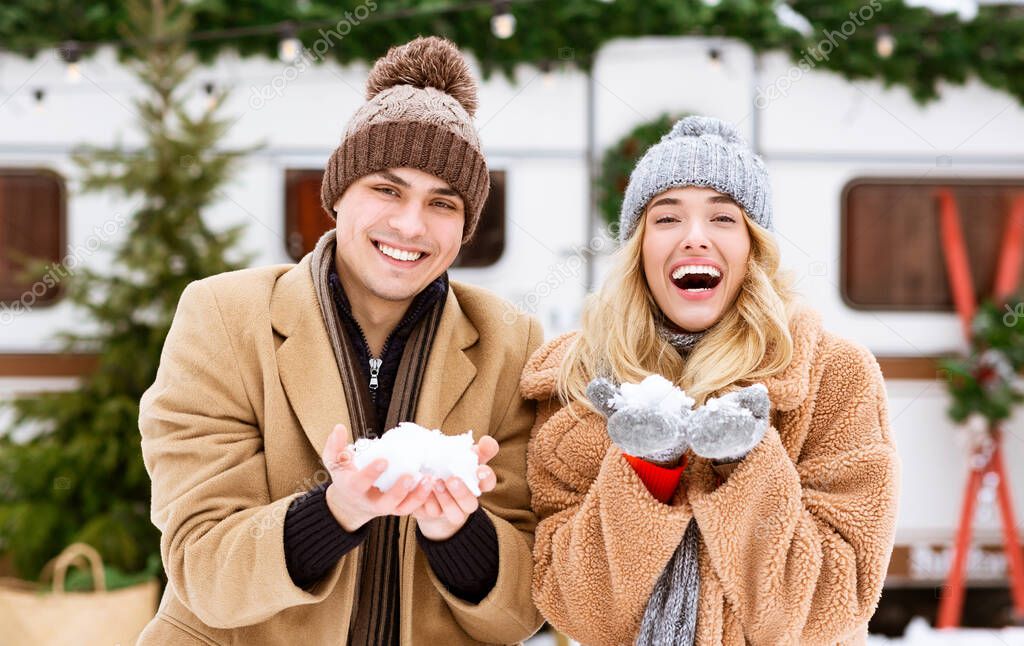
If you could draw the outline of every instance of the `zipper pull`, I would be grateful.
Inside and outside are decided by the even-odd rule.
[[[382,360],[377,358],[369,358],[370,374],[370,379],[369,386],[370,390],[376,390],[379,384],[378,379],[379,370],[382,364]]]

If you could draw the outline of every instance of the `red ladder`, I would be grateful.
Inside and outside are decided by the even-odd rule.
[[[970,546],[975,503],[984,477],[991,472],[997,480],[997,496],[1002,524],[1005,553],[1016,622],[1024,621],[1024,567],[1002,452],[1002,430],[994,424],[990,429],[994,442],[994,449],[982,466],[972,466],[967,482],[951,565],[941,599],[937,621],[937,628],[953,628],[959,626],[965,591],[965,565]],[[971,338],[971,325],[977,306],[957,205],[951,188],[938,189],[940,232],[953,299],[968,342]],[[1024,257],[1024,193],[1014,196],[1005,226],[994,288],[994,299],[1001,305],[1015,292],[1019,281],[1021,262]]]

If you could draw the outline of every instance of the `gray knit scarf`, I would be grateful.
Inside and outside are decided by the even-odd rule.
[[[687,527],[683,537],[656,583],[645,609],[636,643],[640,646],[691,646],[694,642],[699,593],[698,552],[700,533],[696,520],[692,518]],[[685,358],[707,331],[693,333],[671,328],[659,321],[658,328],[659,335],[668,342]]]

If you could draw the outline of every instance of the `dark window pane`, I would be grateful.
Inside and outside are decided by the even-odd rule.
[[[452,267],[485,267],[496,263],[503,253],[505,244],[506,180],[506,171],[490,171],[491,188],[473,238],[461,250]]]
[[[27,308],[53,302],[59,295],[60,287],[58,281],[65,276],[61,271],[51,271],[62,259],[65,247],[65,194],[62,178],[54,172],[40,169],[0,169],[0,302],[11,304],[18,302]],[[43,271],[33,275],[26,275],[26,265],[34,261],[47,263]]]
[[[287,170],[285,174],[286,187],[285,196],[285,226],[287,251],[293,260],[298,261],[315,247],[316,243],[323,233],[334,226],[334,220],[321,208],[320,189],[323,170]]]
[[[847,185],[843,193],[841,233],[843,298],[853,308],[869,310],[955,311],[949,286],[939,226],[938,188],[949,187],[955,196],[977,297],[986,299],[992,292],[1004,229],[1014,198],[1024,195],[1024,180],[982,179],[968,180],[859,179]]]

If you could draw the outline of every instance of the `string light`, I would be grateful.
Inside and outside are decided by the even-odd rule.
[[[43,102],[45,95],[45,90],[41,88],[36,88],[32,94],[34,99],[35,105],[37,112],[43,112]]]
[[[891,31],[887,28],[883,27],[878,30],[876,37],[875,47],[877,55],[884,59],[890,58],[894,52],[896,43]]]
[[[553,65],[551,61],[545,60],[539,63],[538,66],[542,74],[542,82],[545,87],[550,88],[554,86]]]
[[[504,10],[496,13],[507,13],[512,20],[502,19],[503,24],[511,22],[513,33],[515,20],[509,9],[512,5],[526,5],[538,3],[542,0],[465,0],[458,4],[429,6],[425,7],[405,7],[389,11],[379,11],[366,18],[365,23],[375,23],[439,15],[455,14],[477,10],[483,7],[499,5]],[[270,24],[242,26],[191,32],[183,39],[189,42],[215,42],[278,34],[282,33],[282,23],[278,22]],[[54,43],[47,46],[63,49],[70,45],[77,46],[80,52],[84,47],[90,50],[103,46],[123,47],[136,46],[139,41],[135,39],[105,39],[83,43],[71,41],[64,43]],[[311,20],[289,21],[287,24],[293,27],[297,33],[315,29],[336,26],[337,18]],[[19,48],[8,48],[0,43],[0,51],[10,51],[31,57],[38,46]],[[301,12],[310,7],[310,0],[300,0],[296,3]],[[201,0],[187,0],[186,4],[199,2]]]
[[[203,84],[203,90],[207,97],[207,109],[212,110],[216,106],[217,98],[214,92],[215,90],[214,82],[208,81]]]
[[[280,35],[278,46],[278,56],[282,61],[289,62],[296,60],[301,53],[303,45],[296,35],[298,31],[332,24],[331,20],[314,20],[266,25],[194,32],[187,37],[189,42],[212,41],[263,35],[276,33]],[[483,6],[494,6],[494,12],[490,21],[491,30],[496,38],[509,39],[515,34],[517,23],[515,16],[511,13],[511,7],[516,4],[531,4],[541,0],[468,0],[463,4],[447,7],[405,8],[390,12],[382,12],[370,17],[374,22],[381,20],[395,20],[411,17],[467,11]],[[67,80],[72,83],[78,83],[81,77],[80,60],[86,49],[90,50],[100,45],[111,45],[117,47],[128,45],[128,41],[120,40],[99,41],[84,43],[68,40],[58,46],[59,57],[67,64]],[[897,44],[896,39],[890,27],[885,26],[878,29],[875,44],[876,53],[880,58],[887,59],[894,55]],[[722,63],[722,51],[713,47],[708,52],[711,65],[717,69]],[[995,49],[989,46],[982,51],[983,58],[993,58]],[[701,0],[707,7],[718,7],[721,0]],[[545,83],[553,82],[553,74],[545,72],[543,78]],[[806,25],[799,26],[790,24],[792,28],[802,32],[806,29]],[[42,103],[44,91],[38,90],[37,103]],[[611,4],[616,0],[598,0],[603,3]],[[210,85],[211,103],[215,102]],[[35,51],[26,49],[21,53],[29,53]]]
[[[720,69],[721,65],[722,53],[717,47],[713,47],[708,50],[708,57],[710,61],[711,65],[715,70]]]
[[[301,41],[297,37],[297,33],[294,23],[287,23],[281,30],[281,39],[278,46],[278,57],[282,62],[290,64],[298,58],[302,45]]]
[[[67,64],[67,77],[70,82],[77,83],[81,77],[81,73],[79,67],[79,62],[81,57],[82,49],[80,44],[74,41],[66,41],[59,49],[60,58]]]
[[[509,2],[495,2],[495,12],[491,19],[491,29],[494,36],[500,39],[508,39],[514,35],[516,28],[516,19],[509,9]]]

